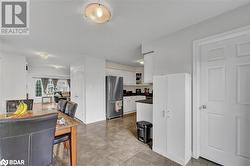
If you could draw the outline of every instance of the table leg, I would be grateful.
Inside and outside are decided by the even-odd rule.
[[[71,127],[71,133],[70,148],[70,158],[71,166],[77,166],[77,134],[76,127]]]

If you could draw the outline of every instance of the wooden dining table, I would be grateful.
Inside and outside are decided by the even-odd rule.
[[[58,111],[58,118],[63,118],[65,119],[65,123],[66,124],[62,125],[57,124],[56,129],[55,136],[58,136],[66,134],[70,134],[70,142],[69,140],[70,146],[70,160],[71,166],[76,166],[77,164],[77,127],[80,123],[80,122],[63,113]]]
[[[80,123],[79,121],[59,111],[52,109],[44,110],[37,110],[29,111],[25,114],[17,117],[13,117],[13,113],[1,114],[0,115],[0,119],[11,118],[26,118],[30,117],[39,116],[52,113],[58,113],[58,119],[64,118],[65,122],[64,124],[57,124],[56,127],[55,136],[58,136],[66,134],[70,134],[70,138],[69,142],[70,146],[70,160],[71,166],[77,166],[77,127]]]

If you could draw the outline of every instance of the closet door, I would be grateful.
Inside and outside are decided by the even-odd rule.
[[[84,82],[85,84],[84,77],[84,66],[72,66],[70,70],[71,70],[70,76],[71,80],[71,100],[76,103],[78,103],[78,107],[75,115],[77,119],[78,119],[85,123],[86,121],[85,103],[84,92],[85,88]]]
[[[167,125],[166,116],[167,96],[167,84],[168,84],[166,76],[155,76],[153,80],[154,97],[153,100],[153,151],[165,156],[166,155],[167,143]]]
[[[186,123],[185,117],[186,105],[186,74],[170,74],[172,75],[168,75],[168,93],[167,91],[168,97],[167,114],[167,153],[166,157],[167,157],[183,165],[185,164],[185,155],[186,143],[185,139],[187,138],[185,128],[187,124]]]

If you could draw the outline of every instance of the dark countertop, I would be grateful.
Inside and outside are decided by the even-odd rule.
[[[123,94],[123,97],[130,96],[141,96],[152,97],[152,93],[148,94],[150,95],[146,95],[143,93],[139,94],[133,93],[129,93],[131,94]]]
[[[153,99],[148,99],[144,100],[139,100],[135,102],[148,104],[153,104]]]

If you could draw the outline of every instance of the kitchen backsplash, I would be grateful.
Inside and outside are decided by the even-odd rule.
[[[144,93],[144,88],[149,88],[149,93],[152,93],[153,87],[152,85],[142,86],[137,87],[139,86],[128,86],[124,85],[123,89],[127,91],[132,91],[134,94],[136,91],[136,89],[141,89],[141,93]]]

